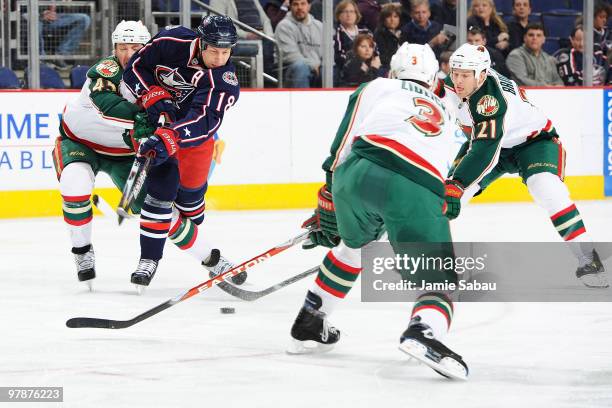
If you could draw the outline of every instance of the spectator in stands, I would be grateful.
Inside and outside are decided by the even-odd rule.
[[[357,0],[357,5],[362,17],[359,27],[366,28],[371,32],[375,31],[378,23],[381,6],[379,1],[373,0]]]
[[[277,25],[275,36],[283,56],[285,74],[285,78],[289,87],[306,88],[319,85],[321,80],[320,69],[322,58],[322,23],[309,14],[310,8],[309,0],[290,0],[290,12]]]
[[[353,50],[342,71],[341,79],[344,86],[357,86],[362,83],[370,81],[382,75],[380,58],[375,55],[375,45],[372,36],[368,34],[359,34],[353,44]]]
[[[69,69],[66,59],[75,54],[80,44],[82,37],[90,26],[91,20],[90,15],[79,13],[71,13],[57,12],[57,5],[50,5],[41,13],[40,42],[40,51],[41,55],[46,55],[44,40],[44,36],[48,34],[60,37],[59,44],[54,53],[61,57],[50,63],[60,69]]]
[[[450,63],[449,65],[450,56],[452,55],[452,51],[446,51],[442,52],[439,58],[439,70],[437,76],[440,80],[444,80],[449,74],[450,76]]]
[[[379,17],[379,24],[374,35],[374,39],[379,52],[381,64],[385,69],[389,70],[391,57],[395,54],[400,45],[402,32],[399,28],[400,24],[400,19],[401,7],[396,3],[391,3],[383,6]]]
[[[594,18],[593,22],[594,34],[594,43],[599,44],[601,50],[608,59],[612,50],[612,34],[607,24],[610,14],[610,6],[603,2],[598,2],[594,8]]]
[[[531,9],[530,0],[513,0],[513,15],[507,25],[509,36],[509,46],[508,50],[510,51],[522,45],[527,26],[529,22],[529,16],[531,13]]]
[[[510,78],[511,74],[506,65],[504,57],[499,50],[488,46],[484,33],[480,27],[477,26],[473,27],[469,27],[467,35],[467,42],[473,45],[481,45],[485,46],[489,53],[491,58],[491,68],[492,68],[502,75]]]
[[[353,46],[354,39],[360,34],[372,34],[367,28],[359,28],[357,25],[361,19],[361,15],[355,3],[351,0],[343,0],[336,6],[335,13],[335,18],[338,24],[334,36],[334,59],[338,72],[342,72],[341,71]]]
[[[442,25],[435,21],[430,21],[430,9],[428,0],[411,0],[411,21],[403,25],[401,29],[405,40],[410,43],[423,44],[429,44],[438,57],[443,50],[443,46],[447,43],[448,38],[442,30]]]
[[[457,0],[443,0],[441,4],[435,3],[431,5],[431,20],[436,21],[442,25],[447,24],[447,25],[456,26],[456,14]]]
[[[284,18],[287,13],[289,9],[289,0],[268,0],[264,7],[264,10],[267,16],[269,17],[273,30],[275,30],[279,22]]]
[[[512,74],[512,78],[521,86],[562,86],[563,83],[557,72],[556,64],[556,60],[541,49],[545,41],[544,27],[539,23],[529,23],[524,38],[524,44],[510,52],[507,58],[506,63]]]
[[[467,21],[467,26],[479,26],[485,34],[488,44],[492,47],[499,49],[505,56],[509,47],[509,41],[508,28],[501,18],[497,13],[493,0],[473,0],[469,13],[469,17]]]
[[[572,31],[570,38],[571,47],[558,50],[554,55],[557,61],[557,68],[559,75],[566,86],[583,86],[583,68],[582,64],[584,44],[583,39],[584,35],[582,26],[577,26]],[[599,44],[594,44],[594,50],[595,52],[593,64],[593,85],[603,85],[607,82],[606,79],[607,64],[601,52]]]

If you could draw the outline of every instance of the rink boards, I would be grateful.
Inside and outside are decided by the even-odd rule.
[[[243,91],[236,106],[227,113],[219,135],[227,143],[222,163],[216,167],[206,199],[208,208],[224,210],[309,208],[315,204],[315,192],[324,179],[321,167],[344,111],[350,90],[287,91]],[[0,91],[0,218],[61,215],[61,200],[51,155],[61,112],[67,100],[77,97],[77,92],[55,91]],[[560,134],[567,153],[566,180],[574,199],[604,199],[604,168],[608,169],[609,144],[607,94],[603,88],[564,88],[542,89],[534,88],[527,91],[529,99],[549,116]],[[481,202],[520,201],[530,200],[526,189],[517,177],[503,177],[475,200]],[[118,202],[119,194],[106,177],[98,176],[97,190],[112,204]]]

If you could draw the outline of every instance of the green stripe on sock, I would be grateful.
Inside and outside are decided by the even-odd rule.
[[[579,210],[575,209],[563,215],[552,221],[554,226],[557,227],[576,217],[580,215]]]
[[[449,319],[450,321],[452,318],[452,314],[453,316],[452,310],[446,302],[431,300],[419,300],[419,301],[415,303],[414,308],[415,309],[422,306],[429,306],[431,305],[436,306],[440,308],[445,311],[445,313]]]
[[[318,279],[324,284],[340,292],[345,294],[349,292],[352,286],[346,286],[339,283],[331,279],[324,273],[322,269],[320,269],[318,275]]]
[[[195,229],[193,222],[189,218],[182,217],[182,221],[180,226],[174,234],[170,236],[170,240],[179,247],[182,247],[189,243],[193,237]]]
[[[584,227],[584,224],[582,220],[578,220],[580,221],[574,223],[568,227],[559,231],[559,233],[561,237],[565,237],[577,230]]]
[[[93,216],[93,212],[90,201],[88,199],[87,201],[73,202],[63,202],[63,213],[64,217],[71,220],[78,221],[86,219]],[[69,211],[72,209],[77,210],[86,208],[89,207],[89,209],[85,211],[76,213]]]
[[[339,267],[334,264],[328,256],[326,256],[323,261],[323,265],[326,267],[329,272],[343,280],[353,282],[357,280],[358,274],[354,274],[347,272],[343,270]]]

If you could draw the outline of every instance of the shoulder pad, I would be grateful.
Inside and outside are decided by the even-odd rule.
[[[120,79],[123,71],[121,67],[117,61],[114,57],[107,57],[100,60],[93,65],[88,71],[87,76],[91,78],[96,78],[100,77],[109,79],[113,79],[117,77]]]
[[[212,74],[216,82],[217,81],[221,81],[223,84],[219,83],[221,85],[225,84],[234,87],[238,87],[239,83],[238,79],[232,67],[225,66],[218,68],[212,70]]]

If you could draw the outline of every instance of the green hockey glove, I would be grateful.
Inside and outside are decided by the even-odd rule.
[[[461,208],[461,198],[464,192],[464,187],[458,182],[454,180],[446,180],[445,185],[446,216],[451,220],[457,218],[460,212]]]
[[[322,246],[330,248],[337,246],[340,242],[340,238],[338,233],[335,209],[333,202],[332,195],[327,188],[327,185],[323,185],[318,192],[318,206],[313,215],[302,224],[302,228],[314,229],[309,236],[310,242],[307,242],[302,245],[304,249],[310,249],[318,246]]]

